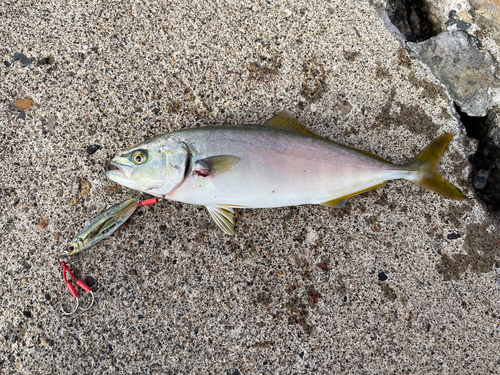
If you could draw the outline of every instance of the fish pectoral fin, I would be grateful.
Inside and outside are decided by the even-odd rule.
[[[344,207],[346,202],[349,197],[363,193],[382,186],[386,184],[387,182],[388,181],[384,181],[384,182],[365,189],[345,195],[322,203],[320,204],[322,205],[335,208],[342,208]]]
[[[193,171],[199,170],[208,171],[210,174],[215,175],[223,173],[228,171],[238,164],[241,159],[240,157],[232,155],[218,155],[199,160],[196,161],[193,166]]]
[[[233,214],[234,212],[233,207],[229,206],[219,205],[207,205],[206,207],[209,212],[211,216],[220,228],[225,232],[230,235],[234,235],[234,219]]]
[[[264,126],[276,128],[282,130],[290,131],[313,137],[329,141],[329,140],[316,134],[309,130],[304,127],[294,116],[287,111],[282,111],[264,123]]]

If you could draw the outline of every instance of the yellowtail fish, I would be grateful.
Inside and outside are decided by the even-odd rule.
[[[381,186],[390,180],[406,179],[452,199],[462,200],[466,198],[460,190],[437,173],[437,165],[453,136],[449,133],[441,135],[411,161],[404,165],[395,165],[375,155],[330,141],[309,131],[288,112],[281,112],[261,126],[209,127],[189,129],[163,134],[145,141],[112,159],[106,173],[110,179],[126,187],[180,202],[206,206],[212,217],[222,230],[229,234],[234,235],[233,208],[261,208],[308,204],[320,204],[333,207],[342,207],[347,198]]]
[[[102,240],[108,237],[122,225],[135,211],[138,205],[137,200],[133,198],[114,205],[103,212],[89,223],[88,225],[73,238],[67,248],[65,255],[68,256],[73,256],[87,249]]]

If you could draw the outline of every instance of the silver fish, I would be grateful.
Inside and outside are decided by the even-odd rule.
[[[333,207],[342,207],[348,197],[376,188],[393,179],[406,179],[452,199],[461,200],[466,198],[460,190],[442,177],[437,171],[438,163],[453,136],[449,133],[441,135],[411,161],[404,165],[395,165],[375,155],[336,143],[315,134],[305,128],[289,112],[281,112],[261,126],[219,127],[204,127],[167,133],[147,140],[112,159],[106,173],[110,179],[129,188],[176,201],[205,206],[218,225],[228,234],[234,235],[233,209],[275,207],[308,204],[320,204]]]

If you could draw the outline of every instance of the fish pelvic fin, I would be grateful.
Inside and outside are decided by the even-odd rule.
[[[226,233],[234,237],[234,221],[233,212],[234,214],[233,206],[229,205],[207,205],[206,207],[210,214],[213,219],[220,228]]]
[[[452,133],[447,133],[438,137],[413,159],[409,163],[405,164],[409,171],[419,172],[418,175],[421,178],[407,178],[417,184],[442,195],[455,200],[465,200],[466,197],[461,190],[451,183],[438,173],[437,168],[440,160],[453,137]]]

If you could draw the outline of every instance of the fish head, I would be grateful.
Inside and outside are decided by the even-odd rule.
[[[65,255],[70,256],[78,254],[81,251],[85,248],[85,243],[81,238],[77,237],[74,237],[67,247]]]
[[[151,140],[142,143],[118,155],[112,159],[108,165],[106,173],[107,177],[121,185],[156,196],[163,196],[169,193],[182,183],[185,177],[185,172],[188,167],[189,158],[188,147],[181,141],[172,137],[156,137]]]

